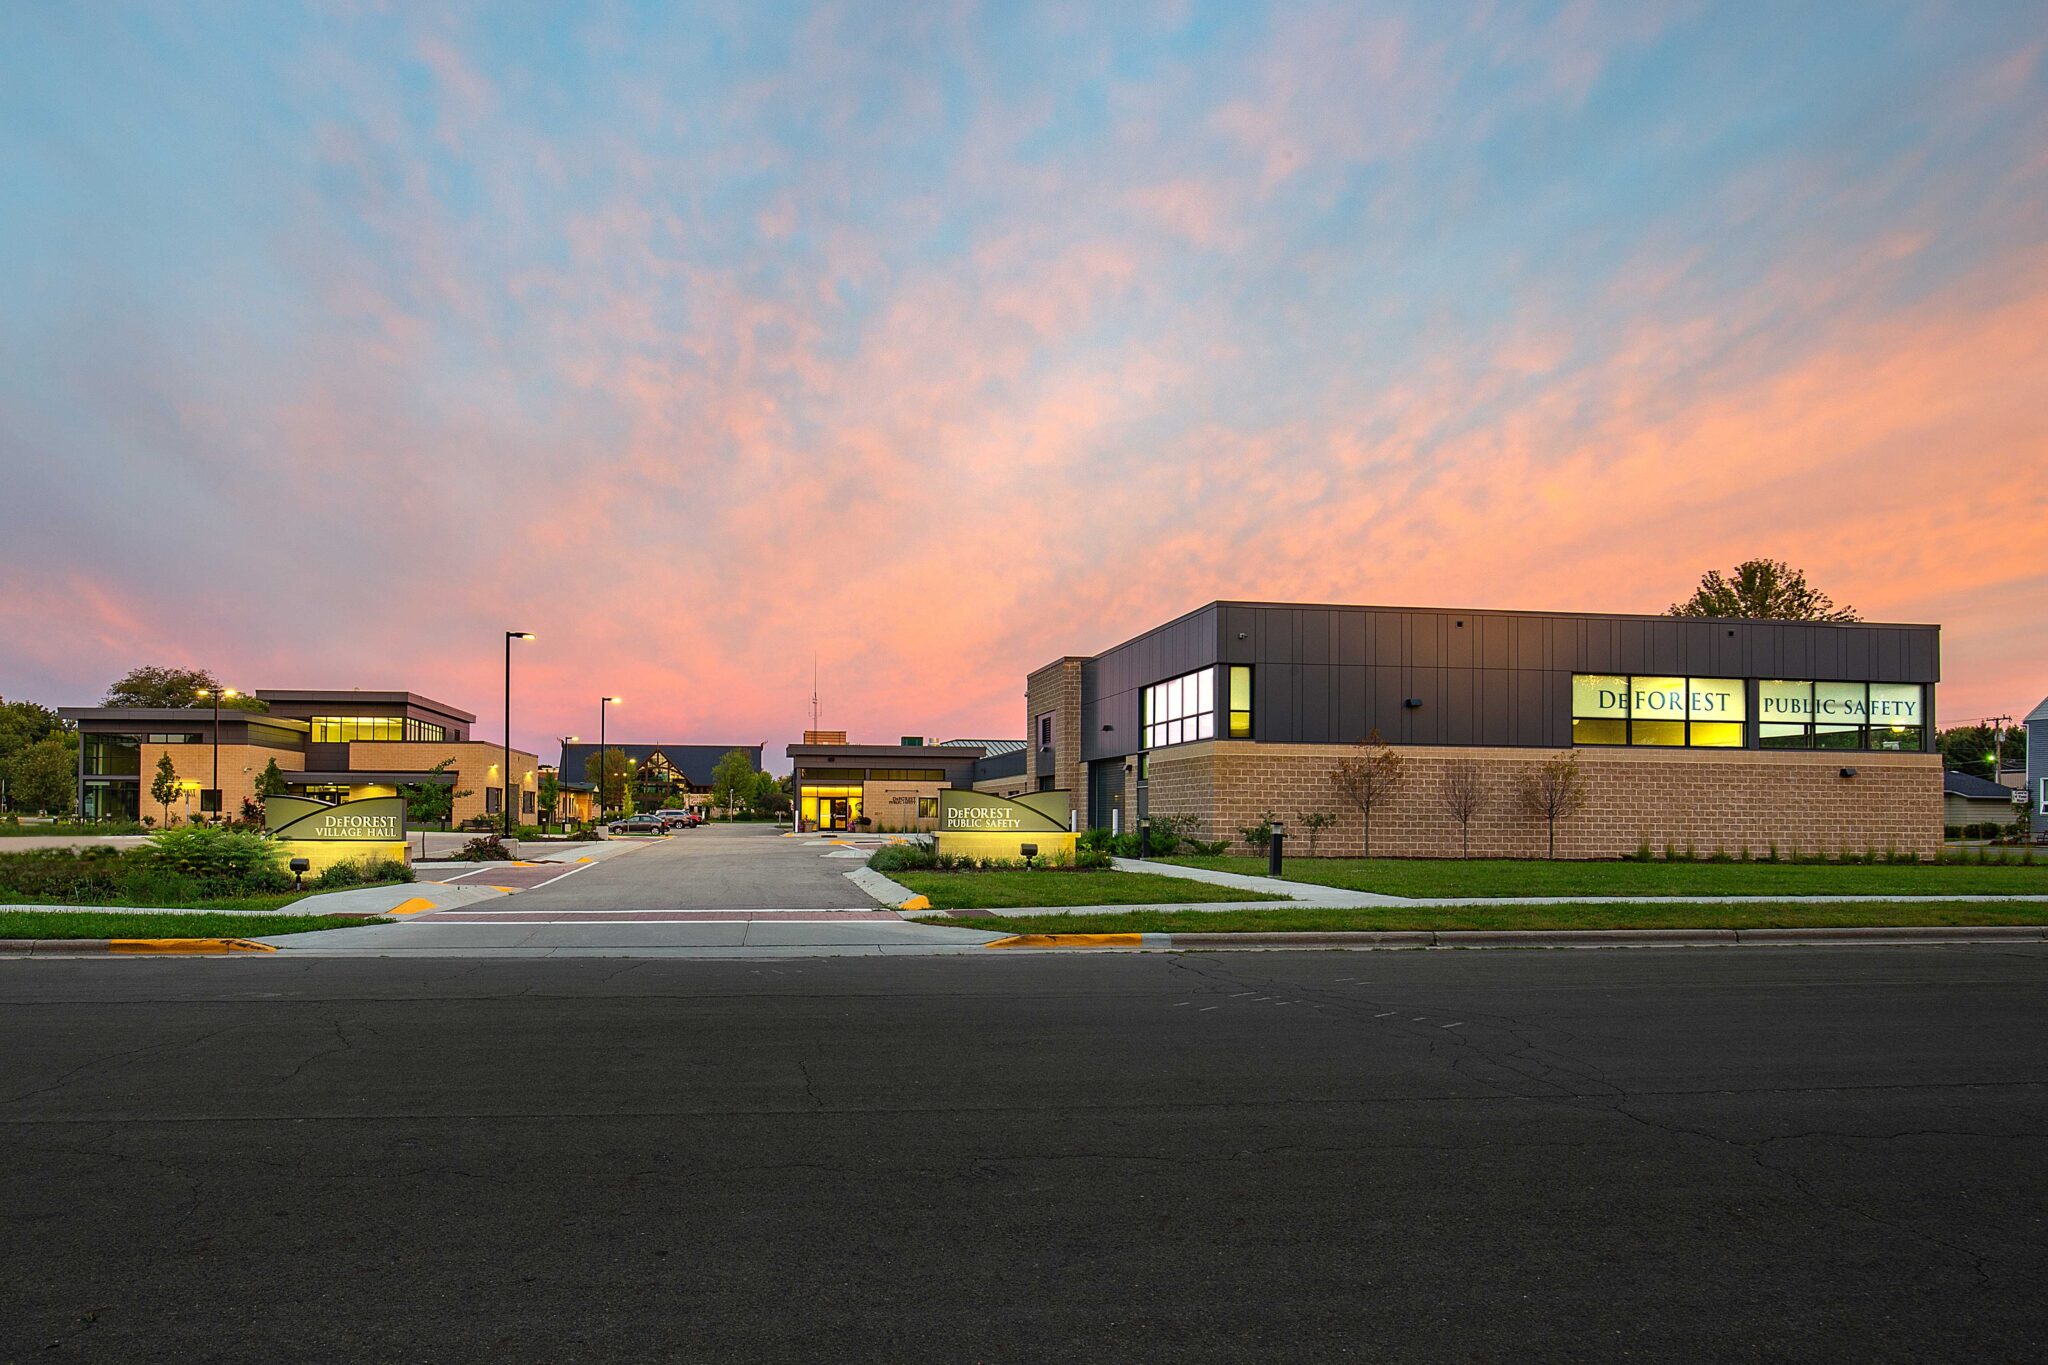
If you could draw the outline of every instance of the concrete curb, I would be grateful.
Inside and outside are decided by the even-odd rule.
[[[2048,925],[2017,925],[1748,929],[1680,929],[1488,931],[1316,931],[1292,933],[1058,933],[1014,935],[987,943],[988,948],[1063,949],[1230,950],[1234,949],[1525,948],[1769,945],[1774,944],[1872,944],[2048,942]]]
[[[0,954],[27,954],[31,955],[97,953],[144,955],[219,955],[231,953],[267,953],[279,951],[271,944],[239,938],[169,938],[165,939],[16,939],[0,940]]]
[[[930,906],[928,899],[874,869],[863,866],[843,873],[858,889],[886,908],[913,911],[929,910]]]

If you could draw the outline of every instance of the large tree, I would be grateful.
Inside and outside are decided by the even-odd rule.
[[[749,755],[745,750],[736,748],[726,752],[714,767],[711,778],[712,797],[715,804],[724,807],[729,816],[737,806],[751,797],[754,790],[755,769]]]
[[[1989,724],[1980,723],[1946,728],[1937,733],[1936,746],[1947,769],[1988,778],[1996,777],[1991,760],[1993,729]],[[2006,726],[1999,739],[2002,761],[1999,766],[2009,771],[2025,768],[2027,732],[2022,725]]]
[[[1691,598],[1673,605],[1667,610],[1671,616],[1823,621],[1858,621],[1860,617],[1853,607],[1837,606],[1828,595],[1808,585],[1804,573],[1779,560],[1755,559],[1739,563],[1730,576],[1717,569],[1706,571]]]
[[[208,670],[142,666],[134,669],[109,687],[103,700],[104,706],[124,708],[180,708],[212,705],[212,693],[222,686]],[[221,699],[222,708],[260,712],[268,710],[268,703],[252,697],[240,695]]]
[[[586,777],[598,794],[600,820],[611,810],[623,804],[628,786],[629,764],[623,749],[613,746],[587,756],[585,763]]]
[[[24,810],[47,814],[68,813],[72,808],[76,793],[76,739],[59,733],[40,740],[19,750],[0,762],[0,774],[6,778],[6,805],[9,810]]]
[[[170,824],[170,808],[182,789],[170,753],[164,753],[159,759],[149,790],[150,798],[161,807],[163,814],[163,827],[168,828]]]

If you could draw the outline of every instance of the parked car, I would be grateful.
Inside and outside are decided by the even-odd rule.
[[[667,821],[671,828],[693,828],[700,822],[694,812],[683,809],[659,809],[652,813],[657,817]]]
[[[669,824],[654,814],[637,814],[613,821],[606,827],[608,832],[615,835],[624,834],[664,834],[668,832]]]

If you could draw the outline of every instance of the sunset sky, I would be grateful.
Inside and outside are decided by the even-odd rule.
[[[517,655],[515,741],[552,758],[559,735],[595,737],[597,697],[622,693],[608,733],[630,741],[768,742],[773,756],[807,724],[815,653],[826,724],[860,738],[1022,736],[1024,674],[1060,654],[1089,654],[1213,598],[1651,612],[1685,596],[1704,568],[1782,557],[1869,618],[1944,626],[1943,720],[2023,712],[2048,692],[2048,4],[1020,4],[164,5],[0,1],[0,697],[83,705],[136,663],[207,665],[232,686],[411,688],[499,720],[503,629],[538,633]]]

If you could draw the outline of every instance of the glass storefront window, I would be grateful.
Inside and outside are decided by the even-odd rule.
[[[1742,679],[1579,674],[1572,677],[1572,722],[1574,744],[1738,748],[1746,743],[1747,683]]]
[[[1767,749],[1807,749],[1813,747],[1811,731],[1802,724],[1767,723],[1760,724],[1760,746]]]
[[[86,776],[140,776],[139,742],[134,735],[88,734],[81,738],[83,771]]]
[[[1689,729],[1689,742],[1694,747],[1742,748],[1744,744],[1744,726],[1738,722],[1692,722]]]
[[[1627,721],[1618,719],[1575,718],[1572,722],[1573,743],[1584,745],[1624,745],[1628,742]]]
[[[324,743],[385,741],[401,741],[407,738],[405,720],[400,717],[328,717],[314,716],[311,721],[311,742]]]
[[[1925,747],[1926,688],[1919,684],[1822,682],[1769,680],[1758,682],[1763,747],[1918,751]]]
[[[1630,721],[1630,744],[1639,746],[1683,747],[1686,742],[1686,727],[1682,721],[1647,720]]]

